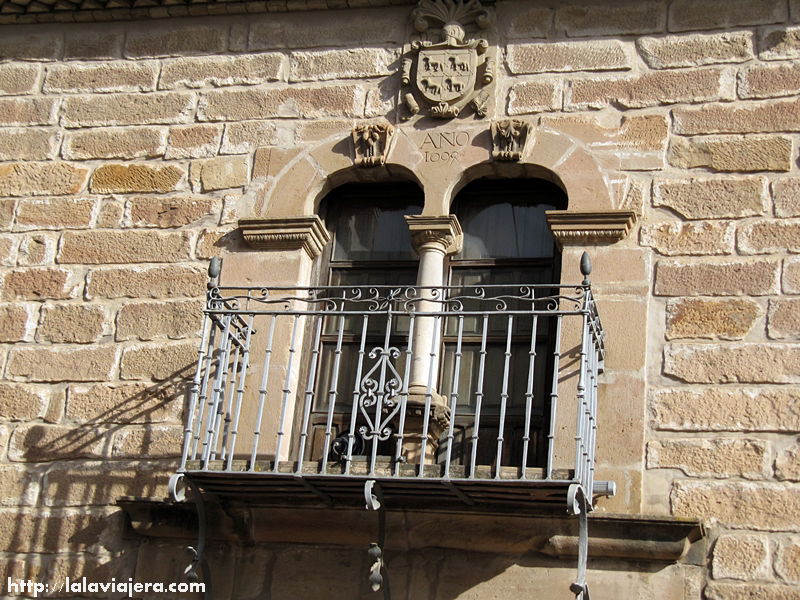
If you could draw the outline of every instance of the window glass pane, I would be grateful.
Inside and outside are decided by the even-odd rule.
[[[398,183],[389,185],[363,185],[345,186],[335,191],[333,197],[329,199],[327,220],[334,236],[333,261],[414,260],[416,256],[412,248],[408,227],[403,216],[420,213],[422,208],[422,192],[416,185]]]
[[[546,222],[544,212],[556,208],[552,205],[544,204],[533,206],[514,205],[507,201],[493,204],[483,205],[470,203],[463,207],[459,213],[459,218],[464,234],[464,243],[463,250],[459,257],[464,259],[553,257],[553,239]]]

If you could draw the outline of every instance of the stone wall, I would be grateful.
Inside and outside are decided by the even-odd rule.
[[[398,100],[400,53],[411,32],[408,6],[101,24],[0,26],[0,543],[0,578],[134,575],[140,539],[130,533],[115,500],[121,496],[162,497],[180,445],[182,406],[196,351],[207,259],[243,249],[236,221],[249,215],[291,158],[332,135],[346,139],[354,123],[384,116],[403,128]],[[603,288],[613,327],[607,377],[624,381],[632,396],[602,398],[614,408],[612,422],[601,423],[601,456],[614,453],[615,428],[641,430],[647,444],[623,449],[643,466],[626,489],[642,491],[613,503],[616,511],[706,518],[714,537],[706,583],[685,583],[685,598],[732,599],[800,599],[800,344],[800,170],[800,3],[795,0],[691,0],[579,3],[499,0],[494,39],[501,56],[493,117],[514,116],[570,137],[602,168],[613,204],[640,214],[635,231],[617,247],[630,258],[621,264],[613,247],[600,250],[596,269],[619,269],[618,285]],[[432,566],[425,579],[430,598],[504,598],[539,577],[522,552],[468,589],[434,585],[445,571]],[[261,550],[251,560],[269,565],[270,573],[290,571],[298,549]],[[645,296],[646,318],[626,325],[626,297]],[[324,550],[333,573],[363,559],[339,550]],[[269,586],[237,591],[239,598],[260,597]],[[627,270],[651,284],[625,286]],[[337,586],[324,594],[357,593]]]

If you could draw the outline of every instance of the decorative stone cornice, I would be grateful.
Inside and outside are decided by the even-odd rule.
[[[587,211],[555,211],[546,211],[547,222],[554,237],[559,245],[611,244],[625,238],[629,232],[636,218],[635,212],[624,210],[615,210],[599,212]]]
[[[313,259],[320,255],[323,249],[331,238],[318,216],[266,219],[243,219],[238,222],[246,243],[253,248],[274,251],[303,249]]]
[[[418,253],[426,246],[438,246],[447,254],[452,254],[460,251],[463,239],[462,229],[455,215],[434,216],[408,215],[405,218],[410,231],[413,244]]]

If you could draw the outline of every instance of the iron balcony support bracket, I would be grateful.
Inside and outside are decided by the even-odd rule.
[[[579,520],[578,554],[577,577],[575,582],[569,588],[575,595],[576,600],[590,600],[589,588],[586,579],[586,575],[588,559],[588,513],[591,508],[591,504],[585,493],[583,486],[579,484],[572,484],[568,491],[568,511],[572,514],[577,515]]]
[[[191,490],[193,500],[197,508],[198,518],[198,540],[196,548],[188,545],[186,549],[191,557],[191,561],[184,571],[184,576],[188,582],[193,583],[199,580],[197,572],[198,565],[201,569],[205,585],[204,600],[213,600],[211,571],[204,556],[207,536],[207,519],[205,501],[200,488],[189,478],[182,473],[178,473],[171,476],[169,482],[169,493],[175,502],[186,502],[186,487]]]
[[[383,589],[384,600],[391,600],[391,593],[388,572],[383,557],[383,549],[385,545],[386,523],[385,507],[381,487],[375,480],[366,480],[364,490],[366,510],[373,510],[378,512],[378,520],[379,530],[377,543],[371,543],[367,554],[373,561],[369,573],[369,579],[372,590],[376,592]]]

